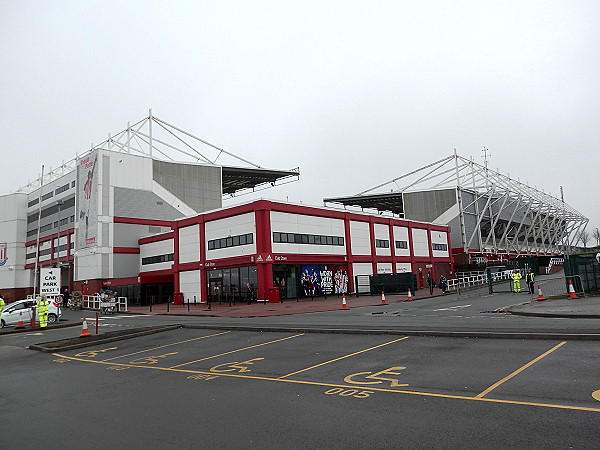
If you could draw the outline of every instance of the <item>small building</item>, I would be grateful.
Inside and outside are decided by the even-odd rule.
[[[166,301],[175,293],[182,293],[184,302],[247,300],[250,294],[257,300],[272,300],[272,294],[284,299],[355,292],[354,276],[410,272],[416,274],[419,287],[425,287],[428,272],[438,279],[440,275],[451,276],[451,257],[449,249],[449,228],[444,226],[332,209],[261,200],[204,213],[172,222],[170,231],[139,239],[140,272],[138,278],[104,280],[104,285],[124,294],[141,284],[147,301],[159,302]],[[131,247],[131,253],[137,252],[138,247]]]

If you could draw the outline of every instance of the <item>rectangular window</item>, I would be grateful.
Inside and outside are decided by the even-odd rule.
[[[344,237],[334,236],[315,235],[277,232],[273,232],[273,242],[304,244],[317,245],[325,245],[344,246]]]
[[[308,243],[311,244],[315,244],[315,236],[313,235],[308,235]]]
[[[31,207],[39,203],[39,198],[36,198],[28,202],[28,207]]]
[[[387,240],[376,239],[375,242],[375,246],[378,248],[389,248],[389,241]]]
[[[160,263],[173,261],[173,254],[165,254],[163,255],[159,255],[150,257],[142,258],[142,265],[146,265]]]
[[[212,250],[217,249],[226,248],[249,244],[253,244],[253,236],[252,232],[247,234],[227,237],[228,238],[221,238],[208,241],[208,250]],[[276,239],[275,238],[276,233],[274,233],[272,238]]]
[[[281,242],[280,235],[280,233],[276,232],[274,232],[273,235],[273,241],[274,243],[278,243]]]
[[[43,195],[42,197],[42,201],[44,201],[52,197],[53,197],[54,193],[52,192],[48,192],[48,193]]]
[[[69,189],[70,185],[68,182],[67,184],[62,186],[55,189],[55,194],[57,195],[63,192],[64,192]]]
[[[406,249],[408,248],[408,244],[407,241],[395,241],[395,247],[398,249]]]
[[[447,244],[432,243],[432,249],[434,250],[447,251]]]
[[[308,244],[309,242],[308,235],[302,234],[301,236],[302,244]]]

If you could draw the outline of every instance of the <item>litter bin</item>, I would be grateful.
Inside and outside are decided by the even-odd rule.
[[[175,294],[174,292],[173,303],[176,305],[183,305],[183,293],[179,292],[176,292]]]
[[[267,297],[268,302],[271,303],[279,303],[280,301],[280,295],[279,288],[277,287],[271,287],[273,288],[268,288]]]

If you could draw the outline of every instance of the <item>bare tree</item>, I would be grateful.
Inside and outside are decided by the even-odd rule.
[[[584,230],[582,230],[579,234],[579,239],[578,239],[583,245],[585,250],[586,247],[587,249],[587,243],[588,243],[590,239],[590,235],[588,231]]]
[[[600,232],[598,228],[595,228],[595,229],[592,233],[593,238],[596,240],[597,246],[600,246]]]

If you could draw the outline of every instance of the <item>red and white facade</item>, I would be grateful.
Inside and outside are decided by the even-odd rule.
[[[354,276],[412,272],[416,274],[418,286],[424,287],[428,271],[437,279],[440,275],[451,276],[450,229],[444,226],[352,212],[282,203],[265,200],[259,200],[242,205],[213,211],[170,222],[171,231],[139,239],[139,247],[115,248],[115,253],[140,252],[140,272],[137,280],[131,278],[104,280],[104,286],[117,286],[134,282],[157,285],[173,282],[173,292],[183,294],[184,302],[205,301],[211,296],[224,294],[223,290],[239,299],[244,298],[244,289],[249,283],[253,285],[258,300],[268,299],[270,287],[280,287],[281,295],[290,297],[302,290],[301,272],[317,269],[330,268],[347,273],[347,292],[354,293]],[[115,222],[126,222],[132,219],[114,217]],[[167,226],[166,221],[155,225]]]

